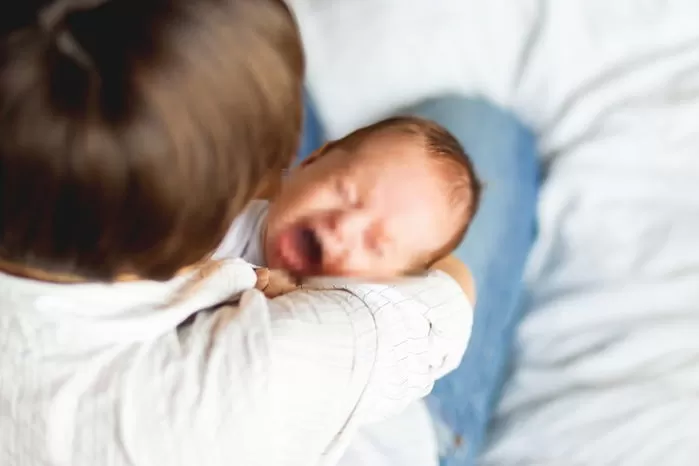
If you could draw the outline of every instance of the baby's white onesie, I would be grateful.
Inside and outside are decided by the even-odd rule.
[[[263,239],[269,205],[269,201],[259,200],[252,200],[243,212],[236,217],[229,230],[214,254],[213,259],[226,259],[241,258],[253,266],[265,266],[264,249]]]

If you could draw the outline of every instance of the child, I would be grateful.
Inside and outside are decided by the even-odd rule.
[[[271,273],[263,269],[258,271],[259,285],[269,297],[294,288],[294,281],[286,278],[283,271],[295,278],[326,275],[362,277],[381,280],[422,270],[449,253],[460,243],[478,206],[481,188],[470,161],[461,146],[447,130],[430,121],[412,117],[400,117],[386,120],[361,129],[337,141],[331,142],[291,172],[273,202],[255,201],[234,224],[217,253],[217,257],[242,257],[253,264],[273,268]]]

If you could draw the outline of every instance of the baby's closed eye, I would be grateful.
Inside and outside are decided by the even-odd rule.
[[[358,196],[356,186],[344,177],[338,177],[335,182],[335,187],[337,192],[344,202],[349,205],[356,205],[358,202]]]

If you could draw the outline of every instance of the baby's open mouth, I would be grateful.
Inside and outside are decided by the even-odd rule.
[[[280,258],[285,269],[292,274],[300,277],[313,275],[318,273],[322,270],[323,256],[323,251],[322,244],[319,237],[314,229],[307,225],[295,225],[282,232],[279,236],[277,243],[277,250]]]
[[[303,227],[301,231],[299,242],[300,242],[300,246],[305,253],[308,265],[310,265],[312,269],[318,269],[322,262],[322,246],[314,230],[309,227]]]

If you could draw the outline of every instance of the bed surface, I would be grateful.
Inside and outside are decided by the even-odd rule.
[[[310,86],[331,136],[336,136],[422,98],[452,92],[481,95],[511,109],[537,132],[545,176],[538,209],[540,229],[525,279],[531,297],[529,314],[519,329],[514,371],[497,412],[492,439],[483,462],[494,465],[694,465],[699,455],[699,243],[699,1],[647,0],[538,0],[293,0],[308,49]]]

